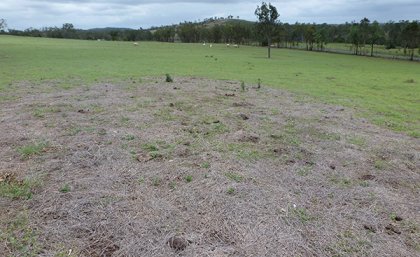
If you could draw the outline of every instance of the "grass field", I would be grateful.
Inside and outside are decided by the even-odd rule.
[[[396,131],[402,131],[417,138],[420,134],[420,64],[403,61],[395,61],[375,58],[275,49],[271,60],[266,59],[266,49],[253,47],[229,48],[223,45],[215,45],[211,48],[196,44],[141,43],[137,48],[128,42],[103,42],[0,36],[0,90],[7,90],[20,81],[40,82],[47,80],[60,80],[60,85],[66,88],[76,85],[109,79],[114,80],[136,77],[170,74],[176,76],[194,76],[218,79],[233,79],[255,84],[259,78],[264,84],[287,89],[292,91],[310,95],[322,101],[356,108],[360,114],[381,125],[386,126]]]
[[[418,257],[420,250],[420,162],[418,133],[419,129],[419,64],[415,63],[342,55],[275,49],[271,60],[265,59],[266,49],[253,47],[230,48],[216,44],[211,48],[196,44],[141,43],[136,48],[132,43],[60,40],[8,37],[0,37],[0,256],[186,256],[240,257],[245,256],[329,256],[333,257],[376,256],[397,256]],[[366,117],[384,126],[373,125]],[[256,87],[260,78],[263,87]]]

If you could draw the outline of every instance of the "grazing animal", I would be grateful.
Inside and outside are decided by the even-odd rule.
[[[227,47],[230,47],[230,44],[226,44]]]
[[[239,45],[235,44],[236,45],[232,45],[234,46],[232,47],[239,48]]]
[[[204,42],[203,45],[204,46],[207,44]]]
[[[133,43],[134,46],[138,46],[138,43],[136,42]]]
[[[212,44],[210,44],[209,47],[212,48]]]

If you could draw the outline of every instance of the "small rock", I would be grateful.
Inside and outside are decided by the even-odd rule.
[[[233,93],[226,93],[225,96],[229,97],[233,97],[236,95]]]
[[[218,120],[214,120],[213,123],[216,123],[214,124],[219,123],[221,122]]]
[[[172,88],[175,90],[179,90],[181,88],[175,87]]]
[[[242,113],[241,112],[240,116],[242,119],[243,120],[247,120],[250,118],[248,116]]]
[[[168,241],[168,245],[173,249],[177,251],[181,251],[185,249],[188,245],[188,241],[184,238],[179,236],[172,236]]]
[[[175,106],[174,103],[170,103],[169,105],[170,107],[174,107]]]
[[[82,114],[87,113],[89,112],[89,110],[85,110],[82,109],[78,110],[78,113],[84,113]]]
[[[335,170],[336,168],[337,167],[333,164],[332,164],[328,166],[331,168],[329,169]]]

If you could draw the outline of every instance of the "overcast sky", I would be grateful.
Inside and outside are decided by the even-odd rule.
[[[102,0],[0,0],[0,18],[6,19],[9,28],[24,29],[31,27],[38,28],[49,26],[60,26],[64,23],[73,23],[76,28],[113,27],[120,27],[135,28],[174,24],[184,21],[194,21],[212,17],[226,17],[230,15],[253,21],[255,20],[254,11],[257,5],[261,4],[261,1],[244,0],[200,0],[196,1],[190,0]],[[280,14],[280,21],[292,23],[296,22],[339,23],[350,22],[354,20],[358,21],[364,17],[382,22],[393,20],[420,20],[420,0],[306,0],[302,1],[296,0],[279,0],[270,2],[276,6]]]

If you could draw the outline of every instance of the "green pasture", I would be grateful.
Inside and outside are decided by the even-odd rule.
[[[200,44],[141,42],[136,46],[129,42],[86,41],[4,36],[0,37],[0,95],[23,81],[38,83],[45,81],[60,81],[69,83],[63,89],[82,83],[89,84],[96,81],[113,80],[121,80],[146,76],[162,76],[162,81],[166,73],[176,76],[191,76],[245,81],[247,85],[256,84],[259,78],[266,85],[286,89],[299,94],[312,96],[316,100],[355,108],[358,114],[368,118],[375,123],[416,137],[420,137],[420,63],[356,56],[281,49],[273,49],[272,59],[266,59],[266,49],[254,47],[229,48],[223,45],[204,46]]]

